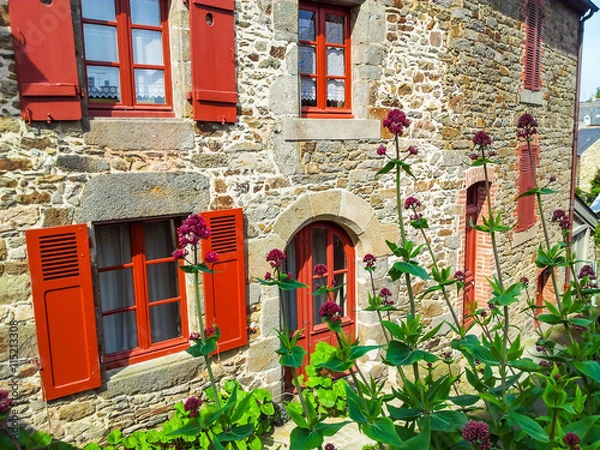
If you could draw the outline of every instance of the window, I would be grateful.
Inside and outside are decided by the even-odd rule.
[[[113,367],[143,359],[147,353],[161,352],[182,344],[187,347],[187,332],[185,300],[185,278],[171,255],[176,248],[176,227],[175,218],[166,220],[146,221],[101,225],[95,226],[99,288],[105,353],[108,366]]]
[[[96,115],[126,116],[133,111],[138,115],[170,115],[171,102],[167,20],[167,2],[163,0],[82,0],[81,6],[87,89],[90,111]]]
[[[539,146],[531,145],[529,150],[526,144],[518,148],[519,167],[518,196],[534,187],[535,168],[539,163]],[[522,232],[532,227],[535,223],[535,196],[520,197],[517,201],[516,213],[517,217],[517,225],[515,229],[516,232]],[[532,161],[534,166],[532,167]]]
[[[322,7],[311,4],[301,4],[299,12],[299,65],[302,115],[306,117],[338,117],[351,116],[350,96],[351,92],[350,73],[350,51],[349,14],[347,10],[330,7]]]
[[[524,88],[533,91],[539,91],[541,87],[541,60],[542,38],[542,27],[543,15],[542,0],[529,0],[527,4],[527,17],[526,32],[525,53],[524,76]]]

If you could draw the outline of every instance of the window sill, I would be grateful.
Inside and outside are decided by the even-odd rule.
[[[95,118],[89,120],[89,131],[84,134],[85,144],[111,148],[115,150],[192,150],[194,146],[193,122],[179,119],[143,119],[133,118]]]
[[[541,91],[532,91],[528,89],[523,89],[519,94],[519,102],[521,103],[533,105],[538,106],[543,106],[544,103],[543,94]]]
[[[513,234],[513,240],[512,244],[513,248],[514,248],[534,238],[538,234],[539,226],[537,223],[527,229],[522,231],[515,231]]]
[[[376,120],[356,119],[310,119],[285,119],[283,122],[283,136],[286,141],[319,140],[333,140],[370,139],[377,140],[381,138],[381,134],[380,121]]]

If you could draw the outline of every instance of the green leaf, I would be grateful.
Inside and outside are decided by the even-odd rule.
[[[540,372],[544,370],[539,364],[530,359],[523,359],[519,360],[509,361],[509,366],[527,372]]]
[[[4,450],[15,450],[16,448],[12,440],[8,434],[4,433],[3,433],[1,434],[0,435],[0,448]],[[90,449],[87,449],[87,445],[85,448],[84,446],[84,450],[96,450],[101,448],[95,444],[97,448],[90,447]]]
[[[597,361],[591,360],[585,361],[575,361],[574,364],[578,371],[600,384],[600,365]]]
[[[385,346],[379,345],[370,345],[368,346],[352,346],[350,352],[348,356],[349,359],[354,360],[360,358],[370,351],[384,347]]]
[[[362,424],[360,427],[365,435],[375,441],[395,446],[402,446],[403,443],[396,431],[392,420],[387,417],[378,417],[374,422]]]
[[[407,273],[427,281],[430,278],[426,270],[417,264],[403,261],[397,261],[388,272],[393,281],[399,279],[402,274]]]
[[[431,426],[431,430],[444,432],[455,431],[459,430],[467,421],[467,417],[462,411],[437,411],[430,414]]]
[[[304,415],[304,412],[300,403],[295,402],[291,402],[284,406],[286,411],[290,417],[298,427],[308,429],[308,424]]]
[[[221,443],[242,441],[251,435],[254,431],[254,423],[248,423],[246,424],[232,427],[230,431],[224,432],[219,433],[215,438]]]
[[[301,367],[303,362],[306,351],[300,346],[295,346],[291,349],[286,349],[282,347],[278,350],[276,352],[281,355],[279,362],[283,366],[288,367],[297,368]]]
[[[348,414],[351,419],[356,422],[360,424],[366,423],[368,419],[367,418],[362,409],[361,399],[359,397],[350,386],[346,383],[345,387],[347,398],[348,410]]]
[[[556,316],[553,314],[541,314],[536,318],[541,322],[553,325],[562,323],[562,319],[560,317]]]
[[[380,175],[385,174],[391,171],[396,165],[397,160],[390,160],[390,161],[386,163],[384,167],[377,172],[376,175]]]
[[[309,288],[309,286],[296,280],[289,278],[284,279],[286,280],[282,280],[276,281],[276,283],[280,289],[285,290],[295,290],[299,288]]]
[[[212,274],[213,273],[217,273],[213,270],[209,269],[209,267],[204,263],[200,263],[202,264],[192,265],[182,265],[178,267],[183,271],[187,273],[191,273],[191,274],[200,272]]]
[[[290,437],[290,450],[308,450],[312,449],[317,448],[323,444],[324,440],[322,435],[317,431],[312,431],[308,429],[304,428],[297,427],[292,430]]]
[[[449,397],[449,400],[453,403],[459,406],[465,407],[473,405],[479,401],[479,396],[475,395],[472,395],[465,394],[461,395],[452,397]]]
[[[329,423],[320,422],[317,424],[316,429],[322,436],[327,437],[333,436],[343,427],[348,424],[353,422],[347,421],[337,423],[333,423],[327,424]]]
[[[107,442],[111,445],[117,445],[121,442],[122,438],[122,433],[119,429],[112,431],[107,437]]]
[[[541,442],[545,443],[549,443],[550,441],[549,437],[542,427],[535,421],[529,417],[515,412],[510,410],[507,417],[509,425],[514,426],[518,426],[529,436],[535,440]]]
[[[600,419],[600,415],[592,415],[588,416],[581,420],[567,424],[563,426],[563,431],[565,434],[571,432],[576,434],[582,438],[582,441],[586,435],[594,426],[596,422]]]
[[[398,161],[397,163],[399,168],[400,168],[410,176],[410,177],[415,178],[415,177],[411,169],[411,165],[403,161]]]
[[[193,437],[198,436],[201,430],[200,424],[197,419],[192,419],[183,426],[166,434],[166,437],[172,438],[183,437]]]
[[[198,341],[192,346],[185,351],[193,357],[207,356],[214,352],[217,348],[217,339],[213,339],[214,336],[209,337],[211,338],[206,339],[206,342]]]
[[[387,407],[390,417],[395,420],[403,420],[408,421],[417,419],[423,415],[423,410],[420,408],[413,408],[395,407],[388,404]],[[476,400],[479,400],[478,396]]]

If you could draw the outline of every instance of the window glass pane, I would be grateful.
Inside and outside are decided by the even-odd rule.
[[[316,80],[312,78],[302,77],[301,80],[301,102],[302,106],[316,106]]]
[[[136,99],[137,103],[164,104],[166,103],[166,98],[164,78],[164,71],[158,70],[135,69],[135,81]]]
[[[133,277],[132,268],[123,269],[104,272],[99,272],[98,276],[99,280],[102,310],[104,312],[134,305],[134,298]]]
[[[344,17],[330,14],[326,14],[326,42],[331,43],[340,44],[344,44]]]
[[[82,8],[82,14],[83,18],[93,19],[97,20],[114,21],[116,20],[115,9],[115,4],[114,0],[82,0],[81,6]]]
[[[106,354],[114,353],[138,347],[136,324],[136,318],[135,311],[127,311],[127,312],[115,314],[103,317],[103,329],[105,349]]]
[[[346,273],[341,273],[343,274],[338,274],[334,276],[336,286],[341,286],[339,290],[335,291],[334,296],[335,294],[335,299],[336,303],[342,307],[343,311],[343,316],[348,316],[346,300],[347,294],[346,277]]]
[[[134,60],[134,64],[163,65],[162,33],[159,31],[141,30],[135,29],[132,32],[132,36]]]
[[[301,45],[299,48],[299,69],[300,73],[311,74],[316,74],[316,51],[315,47],[309,46],[305,46]]]
[[[175,239],[175,226],[173,220],[166,220],[162,221],[153,221],[144,223],[144,236],[146,260],[151,260],[169,257],[171,256],[176,247]]]
[[[297,290],[283,290],[283,300],[285,303],[285,308],[286,322],[290,330],[298,330],[298,317]],[[298,277],[296,262],[296,243],[294,239],[287,248],[285,252],[286,254],[286,259],[284,265],[284,272],[290,272],[294,278]]]
[[[177,262],[169,262],[167,263],[153,264],[147,266],[148,292],[148,300],[151,302],[178,297],[179,295],[178,275],[179,265]]]
[[[84,38],[85,56],[86,60],[109,62],[118,62],[118,45],[117,40],[116,27],[91,24],[84,24]]]
[[[345,86],[343,81],[339,80],[327,80],[327,107],[345,107]]]
[[[328,294],[324,293],[319,295],[313,296],[313,326],[320,324],[324,322],[323,318],[319,314],[320,310],[322,306],[327,300],[327,295]],[[320,278],[313,281],[313,292],[317,290],[323,283],[324,279]],[[313,257],[314,260],[314,254]]]
[[[128,224],[124,223],[120,224],[96,226],[95,231],[98,266],[100,268],[110,267],[130,263],[132,259],[131,252],[131,246],[129,228]]]
[[[313,228],[312,233],[312,256],[313,258],[311,272],[315,265],[319,264],[323,264],[327,265],[326,253],[327,247],[327,230],[323,228]]]
[[[327,56],[327,74],[337,76],[345,76],[345,68],[344,49],[340,48],[332,47],[327,47],[326,58]]]
[[[299,10],[299,40],[315,41],[315,13],[311,11]]]
[[[343,244],[341,240],[334,234],[334,271],[345,269],[346,267],[346,257]]]
[[[91,66],[87,66],[88,94],[89,98],[96,101],[119,102],[121,98],[120,93],[120,76],[119,69],[115,67]]]
[[[131,16],[131,20],[133,24],[138,24],[156,26],[161,26],[161,16],[159,0],[130,0]]]
[[[151,336],[152,343],[155,343],[182,336],[179,301],[165,304],[154,306],[150,308]]]

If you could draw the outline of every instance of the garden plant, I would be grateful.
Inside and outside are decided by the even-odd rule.
[[[465,273],[438,263],[428,235],[429,224],[423,213],[423,199],[406,194],[410,183],[403,183],[403,177],[415,178],[411,162],[419,158],[419,151],[414,145],[402,150],[402,135],[411,122],[401,110],[390,110],[382,125],[394,136],[388,146],[380,145],[375,152],[385,161],[377,176],[394,176],[400,242],[386,242],[395,259],[387,275],[390,282],[399,284],[407,308],[400,308],[388,287],[377,290],[373,279],[378,260],[371,254],[364,255],[363,262],[371,283],[367,310],[377,314],[384,339],[377,345],[363,345],[340,327],[342,310],[334,295],[340,287],[323,284],[314,294],[328,296],[319,313],[335,337],[336,346],[320,343],[306,370],[306,380],[298,374],[307,354],[298,342],[302,330],[291,330],[286,322],[288,307],[284,291],[309,288],[285,270],[286,253],[275,248],[265,257],[270,269],[259,282],[278,289],[280,306],[279,362],[291,374],[298,398],[284,406],[295,426],[290,437],[290,450],[335,449],[337,432],[353,421],[363,433],[375,442],[373,448],[417,450],[439,449],[570,450],[600,449],[600,339],[594,295],[599,292],[593,267],[582,264],[569,247],[569,216],[561,208],[547,213],[543,199],[556,192],[550,186],[557,180],[553,176],[543,183],[536,179],[533,155],[529,163],[534,171],[534,185],[519,197],[535,196],[544,239],[534,255],[537,268],[550,274],[552,298],[545,298],[543,306],[535,303],[534,288],[525,277],[503,270],[498,238],[512,229],[504,223],[507,212],[495,210],[490,190],[489,166],[500,164],[490,136],[484,131],[476,132],[466,164],[481,168],[485,176],[486,203],[480,222],[469,225],[490,237],[495,265],[490,281],[491,295],[485,304],[475,305],[467,318],[459,316],[452,301],[463,293]],[[199,277],[219,257],[211,251],[204,255],[204,262],[199,262],[199,243],[211,233],[200,216],[191,215],[178,231],[180,247],[173,256],[184,261],[180,268],[194,277],[200,329],[191,335],[190,355],[204,359],[210,386],[201,394],[175,406],[175,415],[158,430],[123,436],[119,430],[112,432],[104,449],[262,449],[259,435],[270,430],[277,411],[267,391],[256,389],[247,393],[235,382],[225,381],[220,389],[211,369],[211,354],[216,350],[219,337],[218,324],[204,324],[199,289]],[[429,351],[427,345],[444,324],[428,327],[419,312],[421,299],[433,296],[443,302],[451,315],[448,349],[440,354]],[[382,364],[396,368],[399,379],[389,391],[385,389],[387,378],[375,379],[362,372],[360,361],[368,352],[379,352]],[[537,122],[530,114],[520,116],[515,136],[529,147],[537,136]],[[41,448],[27,444],[25,432],[16,439],[0,431],[0,443],[8,448]],[[534,351],[527,350],[520,336],[537,334]],[[515,316],[528,315],[531,328],[520,330],[515,323]],[[327,273],[327,268],[320,263],[313,269],[318,277]],[[333,381],[334,373],[348,373],[347,380]],[[328,417],[346,414],[346,420],[331,422]],[[417,294],[414,284],[425,282],[427,287]],[[0,414],[10,409],[0,396]],[[567,282],[562,290],[559,275],[564,271]],[[48,444],[52,437],[35,435]],[[98,444],[88,444],[87,450],[99,449]],[[559,242],[552,242],[551,235],[560,235]],[[557,226],[560,232],[550,233],[551,226]]]

